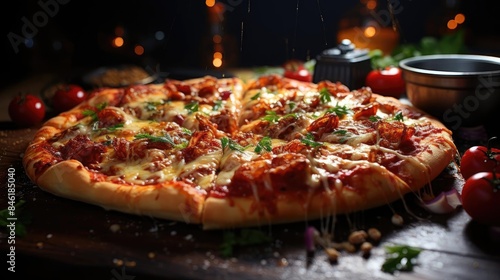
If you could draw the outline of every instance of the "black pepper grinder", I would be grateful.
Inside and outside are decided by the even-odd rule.
[[[337,47],[325,50],[318,56],[314,70],[313,82],[317,83],[323,80],[329,80],[333,82],[340,82],[350,88],[351,90],[358,89],[364,86],[366,77],[371,70],[371,63],[368,49],[357,49],[351,41],[347,39],[343,39]]]

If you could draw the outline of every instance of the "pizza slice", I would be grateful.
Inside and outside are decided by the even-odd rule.
[[[39,187],[56,195],[81,201],[124,212],[182,221],[189,223],[200,223],[207,189],[213,185],[222,155],[221,138],[234,133],[236,117],[238,110],[238,98],[241,94],[242,84],[238,79],[217,79],[208,77],[187,81],[168,81],[164,84],[95,90],[87,101],[74,108],[47,121],[36,134],[26,151],[23,162],[28,175]]]

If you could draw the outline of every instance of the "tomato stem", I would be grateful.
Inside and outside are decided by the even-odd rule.
[[[493,152],[492,149],[492,142],[496,141],[497,139],[497,137],[492,137],[488,139],[487,146],[486,145],[487,150],[484,153],[488,160],[492,160],[495,161],[495,167],[493,171],[494,174],[496,170],[497,165],[498,166],[499,166],[499,162],[496,158],[495,156],[499,154],[500,154],[499,152]]]

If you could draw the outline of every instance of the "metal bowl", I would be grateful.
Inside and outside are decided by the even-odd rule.
[[[452,54],[450,55],[427,55],[405,59],[400,62],[400,66],[406,85],[406,93],[409,101],[416,107],[438,118],[448,127],[452,129],[457,129],[461,127],[471,127],[483,125],[491,119],[495,119],[494,115],[500,108],[500,58],[491,56],[476,55]]]

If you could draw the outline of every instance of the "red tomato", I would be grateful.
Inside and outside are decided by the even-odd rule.
[[[462,205],[464,209],[471,217],[473,219],[480,223],[489,225],[500,226],[500,173],[485,172],[481,172],[473,175],[473,176],[466,180],[462,192]]]
[[[18,95],[11,100],[9,104],[8,111],[10,118],[14,122],[19,126],[24,127],[28,127],[36,125],[42,122],[45,116],[46,108],[42,100],[38,97],[29,93],[24,95]]]
[[[312,82],[313,77],[312,76],[311,72],[304,66],[304,62],[303,62],[299,60],[290,60],[285,63],[283,67],[284,69],[284,77],[301,81],[308,82]]]
[[[63,85],[56,90],[52,99],[52,106],[56,112],[62,112],[67,111],[71,109],[79,104],[87,98],[87,93],[83,89],[83,88],[77,85],[71,84],[66,84],[68,85]]]
[[[496,166],[500,164],[500,149],[491,148],[490,144],[492,140],[497,138],[491,138],[488,142],[488,146],[474,146],[466,150],[461,159],[460,168],[462,174],[465,180],[473,175],[480,172],[493,172]],[[496,171],[500,173],[500,165]]]
[[[399,98],[405,91],[405,82],[402,76],[402,72],[399,67],[390,66],[383,69],[377,69],[370,71],[366,78],[365,84],[372,89],[373,92],[379,94],[392,97]]]

